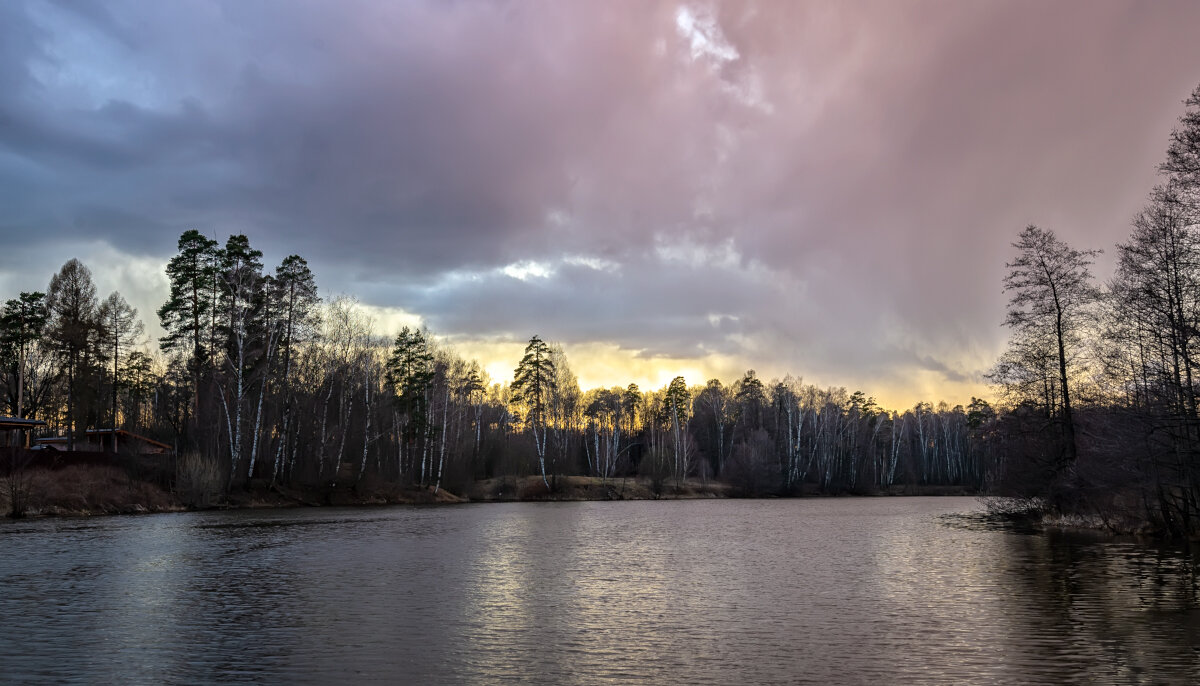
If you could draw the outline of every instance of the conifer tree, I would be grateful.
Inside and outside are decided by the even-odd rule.
[[[550,347],[535,334],[528,342],[522,359],[514,372],[514,381],[512,385],[515,400],[525,405],[526,411],[526,424],[532,432],[542,478],[545,485],[549,488],[545,465],[546,457],[546,442],[548,431],[548,405],[555,378],[555,368]]]
[[[16,388],[13,408],[15,416],[19,418],[24,417],[25,370],[28,351],[42,336],[48,320],[45,294],[40,292],[21,292],[18,298],[7,300],[0,318],[0,358],[10,360],[15,369],[15,378]]]
[[[160,340],[160,348],[166,352],[184,351],[188,356],[187,369],[191,371],[195,412],[199,412],[201,378],[204,371],[210,367],[213,353],[205,343],[212,340],[211,328],[215,311],[215,285],[218,249],[218,243],[195,230],[188,230],[182,234],[178,242],[178,254],[170,260],[166,268],[170,289],[168,300],[157,312],[161,324],[166,333]]]

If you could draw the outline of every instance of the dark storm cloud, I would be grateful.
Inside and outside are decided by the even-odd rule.
[[[803,372],[829,382],[899,385],[926,371],[951,384],[973,383],[1002,340],[999,280],[1009,241],[1028,222],[1043,223],[1083,247],[1112,247],[1149,188],[1180,102],[1200,79],[1199,4],[1170,2],[808,3],[484,2],[29,2],[0,2],[0,232],[28,237],[46,251],[96,238],[125,254],[165,259],[185,227],[216,235],[245,232],[274,259],[293,251],[309,257],[325,290],[357,293],[369,304],[407,308],[447,335],[522,337],[535,330],[566,342],[605,341],[651,356],[739,355],[762,368]],[[47,281],[14,253],[0,256],[3,284]]]
[[[529,276],[525,281],[501,272],[427,288],[419,286],[404,294],[402,300],[429,314],[429,323],[435,330],[507,332],[521,338],[530,334],[530,326],[553,328],[556,337],[569,344],[610,340],[618,334],[623,345],[647,355],[699,356],[711,353],[733,354],[739,352],[734,337],[745,333],[745,323],[719,313],[751,312],[762,293],[757,279],[745,273],[638,259],[626,263],[619,272],[566,263],[547,276]],[[548,322],[546,312],[554,313]]]

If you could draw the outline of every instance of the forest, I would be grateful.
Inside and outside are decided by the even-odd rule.
[[[99,301],[88,268],[76,259],[66,263],[44,292],[26,292],[6,304],[3,319],[7,406],[13,416],[45,419],[52,434],[73,437],[86,429],[115,427],[170,443],[180,455],[220,473],[225,490],[260,484],[348,485],[370,479],[456,491],[481,478],[535,475],[550,489],[556,476],[648,477],[661,489],[688,479],[725,480],[747,494],[796,493],[806,483],[826,492],[867,491],[896,484],[956,484],[977,488],[985,482],[986,460],[970,437],[992,414],[987,402],[975,399],[968,408],[922,403],[901,413],[884,410],[863,393],[806,385],[791,376],[764,382],[753,370],[729,384],[715,378],[694,386],[679,376],[664,388],[643,391],[635,385],[581,390],[562,348],[533,335],[509,379],[490,380],[476,361],[465,359],[426,330],[406,327],[394,335],[383,335],[351,298],[321,299],[305,259],[292,254],[270,272],[244,235],[230,236],[224,245],[188,230],[167,267],[172,292],[157,314],[166,334],[152,352],[137,345],[145,326],[118,292]]]
[[[155,314],[167,335],[147,346],[143,321],[118,292],[100,299],[88,268],[76,258],[66,262],[44,290],[24,291],[4,304],[0,327],[5,414],[47,421],[49,433],[73,443],[87,428],[119,428],[168,443],[178,454],[178,480],[227,492],[282,484],[331,489],[380,482],[459,492],[480,479],[535,475],[551,493],[559,476],[640,477],[664,494],[688,480],[719,481],[745,496],[885,492],[898,486],[954,486],[1014,499],[1033,509],[1097,519],[1114,528],[1132,523],[1179,537],[1200,530],[1200,466],[1196,355],[1200,331],[1200,91],[1196,89],[1170,138],[1157,185],[1133,220],[1128,241],[1115,246],[1115,272],[1103,283],[1090,271],[1100,251],[1071,247],[1050,230],[1031,225],[1018,234],[1002,286],[1009,295],[1009,346],[988,375],[997,396],[960,405],[921,403],[906,409],[882,409],[865,392],[803,384],[797,377],[763,380],[751,369],[738,379],[675,379],[661,389],[625,387],[581,389],[561,346],[532,335],[510,378],[494,379],[424,328],[383,331],[348,297],[323,298],[305,258],[292,254],[270,269],[245,235],[231,235],[223,244],[195,230],[184,232],[166,268],[170,295]]]

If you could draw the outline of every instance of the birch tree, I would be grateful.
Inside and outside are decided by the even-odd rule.
[[[552,462],[551,471],[556,474],[566,465],[574,435],[578,433],[582,394],[579,387],[577,378],[570,368],[565,355],[560,345],[551,345],[550,350],[550,359],[553,369],[553,380],[549,387],[549,397],[548,401],[550,430],[554,438],[555,453]]]
[[[225,343],[225,361],[226,379],[220,383],[220,397],[226,426],[231,464],[230,479],[240,478],[242,462],[246,457],[246,435],[245,418],[250,389],[250,375],[261,340],[256,340],[256,334],[262,335],[259,318],[263,282],[261,252],[250,247],[248,238],[242,234],[229,237],[220,255],[220,327]],[[248,470],[245,477],[253,476]]]
[[[311,339],[316,331],[316,308],[319,303],[318,293],[314,276],[305,260],[297,255],[290,255],[277,267],[269,288],[269,295],[280,318],[278,347],[282,360],[280,372],[282,407],[278,429],[279,434],[273,472],[277,474],[291,447],[293,428],[293,412],[295,401],[292,388],[294,359],[297,346]]]
[[[407,457],[410,465],[415,464],[415,454],[418,449],[421,455],[419,483],[425,485],[427,481],[427,459],[431,426],[430,415],[430,404],[433,382],[435,377],[434,356],[427,337],[423,331],[405,326],[397,336],[386,364],[386,378],[394,392],[394,402],[401,418],[401,450],[408,449]],[[403,452],[400,457],[402,464],[405,458]]]
[[[709,379],[704,389],[699,395],[697,401],[707,411],[715,434],[715,468],[716,476],[720,477],[723,473],[727,456],[727,435],[730,431],[730,423],[732,418],[730,406],[731,404],[728,392],[719,379]]]
[[[689,470],[689,457],[690,439],[688,432],[692,399],[684,377],[676,376],[664,391],[664,404],[670,426],[673,461],[673,472],[677,485],[686,477]]]

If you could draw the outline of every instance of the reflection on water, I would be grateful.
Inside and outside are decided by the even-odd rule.
[[[1081,535],[1040,535],[992,529],[963,512],[979,509],[972,499],[856,499],[519,504],[423,508],[208,513],[0,524],[0,682],[93,683],[497,683],[583,683],[644,681],[682,683],[1200,683],[1200,612],[1196,560],[1185,551]]]

